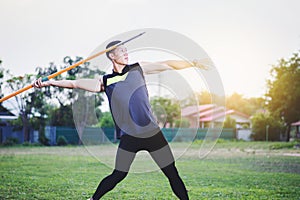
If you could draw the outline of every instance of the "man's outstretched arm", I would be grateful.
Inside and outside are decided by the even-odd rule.
[[[102,77],[99,79],[88,79],[68,80],[51,80],[43,82],[41,78],[37,79],[33,84],[33,87],[38,88],[40,88],[48,86],[57,86],[57,87],[73,89],[76,88],[81,89],[92,92],[100,92],[104,90],[102,79]]]
[[[141,62],[139,63],[141,66],[145,74],[152,74],[161,72],[172,69],[175,70],[185,69],[188,68],[193,67],[206,70],[209,69],[212,64],[210,60],[208,59],[202,59],[200,60],[196,60],[189,62],[190,61],[178,60],[170,60],[159,62]]]

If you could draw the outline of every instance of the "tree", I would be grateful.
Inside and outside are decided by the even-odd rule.
[[[72,106],[70,105],[61,105],[60,107],[56,107],[50,110],[49,113],[49,117],[48,121],[49,125],[54,126],[64,126],[75,127],[74,121],[71,119],[73,119]]]
[[[103,99],[102,95],[99,93],[93,93],[82,90],[75,89],[72,95],[73,100],[72,105],[73,116],[79,137],[78,144],[83,144],[81,140],[85,126],[92,126],[98,123],[97,114],[99,115],[99,111],[98,107],[102,105]],[[67,79],[72,80],[76,78],[93,78],[96,76],[102,75],[106,73],[96,68],[93,70],[89,67],[89,63],[87,62],[82,65],[69,71],[68,70],[68,75]],[[76,57],[76,60],[73,60],[69,57],[65,57],[64,61],[71,65],[83,59],[80,57]]]
[[[61,107],[62,106],[70,105],[73,98],[73,90],[64,88],[54,87],[47,87],[42,89],[44,90],[44,91],[49,100],[53,101],[53,99],[57,100],[57,101]],[[88,63],[84,63],[83,65],[77,67],[70,70],[63,74],[57,76],[52,79],[57,80],[64,79],[69,80],[75,80],[77,74],[82,68],[83,67],[87,68],[88,67]],[[49,75],[57,72],[59,67],[53,62],[49,62],[49,67],[44,68],[38,67],[36,69],[38,79],[40,77],[45,77]],[[83,58],[78,56],[74,59],[70,59],[72,58],[70,56],[66,56],[63,60],[63,65],[59,69],[63,69],[80,61]]]
[[[182,119],[177,119],[176,118],[174,127],[181,128],[189,128],[190,127],[190,123],[188,119],[186,118],[180,118]]]
[[[114,126],[114,122],[112,116],[110,112],[104,112],[98,124],[98,126],[108,128],[113,128]]]
[[[203,92],[199,93],[196,94],[200,105],[209,104],[213,103],[212,102],[212,97],[211,93],[210,93],[207,91],[201,91]]]
[[[242,94],[234,93],[232,95],[227,97],[226,100],[226,108],[228,109],[232,109],[243,113],[249,115],[249,116],[254,114],[257,110],[262,109],[264,108],[265,104],[265,100],[262,98],[253,98],[255,97],[249,98],[244,98]]]
[[[217,104],[220,102],[224,102],[225,97],[226,101],[225,105],[227,109],[233,109],[248,115],[252,115],[265,107],[265,99],[260,97],[258,98],[253,97],[249,98],[245,98],[242,94],[234,93],[231,95],[226,97],[220,96],[216,94],[211,93],[208,91],[204,91],[196,93],[195,94],[196,98],[197,96],[199,106],[200,105],[209,104],[215,103],[213,104]],[[186,105],[190,105],[195,102],[189,101],[187,101]],[[193,97],[188,98],[192,100]]]
[[[217,94],[211,93],[209,91],[205,90],[204,91],[198,92],[195,93],[196,98],[197,96],[198,102],[196,102],[200,105],[209,104],[218,104],[223,105],[225,97]],[[191,104],[195,105],[193,101],[191,101],[190,106]],[[190,99],[193,99],[193,97],[190,97]]]
[[[281,59],[278,64],[273,66],[270,72],[271,76],[267,83],[268,90],[266,94],[267,100],[267,106],[272,116],[284,122],[286,127],[286,140],[289,141],[290,137],[291,123],[295,122],[300,120],[300,102],[299,104],[300,96],[300,58],[297,52],[289,59]]]
[[[283,127],[282,123],[275,118],[269,113],[258,113],[254,115],[251,120],[252,122],[252,129],[253,133],[251,136],[254,140],[265,141],[265,140],[276,141],[280,140],[280,135],[282,131]],[[268,136],[267,134],[268,132]]]
[[[95,74],[103,75],[105,73],[102,71],[97,69],[93,70],[89,68],[89,64],[90,63],[86,62],[64,73],[53,78],[55,80],[59,80],[63,79],[68,80],[75,80],[80,77],[87,78],[93,78]],[[48,99],[53,101],[53,99],[57,100],[60,106],[66,105],[70,105],[74,99],[74,94],[73,90],[64,88],[54,87],[45,87],[47,88],[43,88],[45,94],[48,98]],[[71,56],[66,56],[63,60],[63,65],[59,66],[52,62],[49,63],[49,67],[44,68],[38,67],[36,69],[38,79],[40,77],[45,77],[58,71],[58,68],[63,69],[68,67],[82,60],[84,58],[77,56],[74,58],[69,57]]]
[[[51,125],[58,126],[76,126],[79,137],[78,143],[81,144],[81,140],[84,128],[87,126],[95,125],[98,121],[97,117],[101,114],[101,112],[98,107],[100,106],[103,100],[102,95],[92,93],[77,89],[72,90],[63,88],[53,87],[47,87],[43,89],[48,99],[48,102],[53,102],[53,99],[56,99],[60,106],[56,108],[50,113],[49,121]],[[94,78],[95,75],[102,75],[105,73],[98,69],[91,69],[88,62],[87,62],[70,70],[65,73],[65,74],[55,77],[56,80],[60,79],[73,80],[80,78]],[[50,63],[50,66],[47,68],[37,68],[38,76],[43,77],[56,72],[58,67],[54,63]],[[63,65],[60,69],[68,67],[82,60],[84,58],[76,56],[74,59],[67,55],[63,60]],[[96,117],[92,114],[96,112]]]
[[[250,113],[246,113],[244,114],[252,115],[258,112],[259,111],[265,110],[266,106],[266,103],[265,98],[261,97],[251,97],[246,99],[249,104],[249,107]]]
[[[224,126],[222,127],[227,128],[231,128],[235,129],[236,127],[236,120],[230,117],[231,116],[226,116],[224,123]]]
[[[27,91],[15,96],[14,97],[15,101],[14,105],[14,109],[18,111],[21,120],[15,122],[15,125],[19,125],[19,127],[22,127],[24,135],[24,140],[29,142],[30,138],[30,131],[29,133],[31,127],[37,129],[41,132],[43,132],[43,128],[45,124],[45,118],[47,111],[47,107],[44,106],[44,95],[42,91],[34,89]],[[9,74],[10,79],[6,80],[6,85],[10,92],[16,91],[30,84],[34,81],[35,77],[31,74],[23,76],[16,77],[11,74]],[[21,121],[21,124],[17,123]]]
[[[173,100],[167,98],[159,97],[153,97],[150,102],[155,116],[157,117],[158,122],[162,123],[164,128],[169,122],[170,127],[173,127],[173,124],[175,121],[180,115],[180,105]]]

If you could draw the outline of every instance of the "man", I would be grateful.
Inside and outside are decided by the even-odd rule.
[[[121,45],[106,54],[111,61],[113,66],[112,73],[103,76],[99,79],[62,80],[58,81],[51,80],[44,82],[39,79],[34,82],[33,86],[37,88],[48,86],[54,86],[66,88],[77,88],[93,92],[105,92],[108,98],[111,112],[114,120],[117,134],[120,141],[116,156],[115,167],[112,173],[101,181],[91,200],[97,200],[111,190],[126,177],[137,152],[141,150],[147,150],[163,172],[167,177],[173,191],[178,198],[184,200],[188,199],[187,191],[183,182],[179,175],[175,165],[175,161],[169,146],[162,133],[152,113],[149,101],[148,93],[145,82],[144,75],[147,74],[158,73],[167,70],[176,69],[182,69],[194,66],[205,69],[205,67],[198,62],[174,61],[167,61],[155,63],[150,63],[142,62],[128,65],[128,54],[125,45]],[[121,42],[122,41],[113,41],[106,46],[108,48]]]

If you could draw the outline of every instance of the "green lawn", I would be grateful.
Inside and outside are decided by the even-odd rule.
[[[221,142],[216,145],[207,157],[199,159],[198,153],[201,143],[195,143],[186,150],[184,155],[177,160],[177,166],[189,192],[190,199],[300,199],[300,150],[294,149],[284,149],[270,150],[270,146],[281,143],[247,142]],[[112,159],[114,152],[113,147],[109,145],[105,145],[98,147],[90,147],[103,153],[101,158],[96,158],[84,147],[0,147],[0,169],[1,173],[0,194],[0,199],[86,199],[92,195],[100,180],[111,172],[109,165],[100,162],[99,160]],[[176,199],[171,190],[167,180],[159,170],[145,173],[135,173],[135,169],[149,168],[150,161],[147,157],[139,161],[139,157],[133,167],[133,172],[111,192],[102,199]],[[176,153],[181,151],[187,145],[183,143],[172,143],[172,150]]]

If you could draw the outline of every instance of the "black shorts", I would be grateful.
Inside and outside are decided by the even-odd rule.
[[[150,137],[135,137],[131,135],[126,134],[121,137],[120,140],[119,148],[130,152],[137,153],[138,151],[145,150],[149,152],[157,151],[158,150],[168,145],[168,143],[163,135],[161,131]]]
[[[120,139],[119,147],[117,152],[115,165],[115,169],[119,171],[128,172],[137,152],[143,150],[148,151],[152,158],[161,169],[166,167],[174,163],[174,158],[168,143],[160,130],[158,133],[150,137],[136,137],[129,135],[123,135]]]

